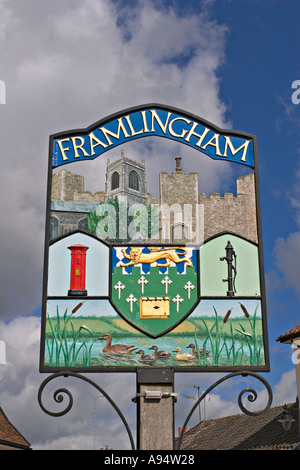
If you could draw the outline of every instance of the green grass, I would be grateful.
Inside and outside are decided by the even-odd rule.
[[[54,365],[75,366],[80,351],[82,351],[82,362],[84,366],[88,366],[90,363],[92,344],[88,348],[83,332],[89,335],[94,335],[87,325],[81,325],[76,329],[72,320],[72,313],[68,315],[68,310],[66,309],[63,316],[60,317],[58,305],[57,307],[55,320],[48,315],[47,322],[48,334],[46,328],[46,345],[49,356],[49,365]],[[68,338],[72,338],[71,342]]]
[[[165,339],[185,336],[194,342],[196,346],[203,348],[203,354],[198,353],[198,366],[239,365],[246,365],[257,366],[262,364],[264,360],[262,325],[261,317],[257,317],[258,304],[251,315],[244,311],[241,303],[241,316],[233,318],[220,315],[212,305],[212,315],[203,317],[191,316],[172,331],[165,335]],[[46,328],[46,345],[48,353],[50,366],[75,366],[79,364],[85,366],[90,365],[93,340],[105,333],[109,333],[113,336],[121,338],[131,337],[144,338],[144,334],[133,327],[119,316],[98,317],[94,316],[72,316],[79,307],[77,306],[69,315],[67,310],[61,315],[57,306],[56,315],[47,317]],[[208,355],[205,351],[210,350]]]
[[[208,365],[208,358],[212,361],[212,365],[219,365],[222,352],[227,359],[227,364],[237,365],[241,365],[245,363],[245,356],[247,353],[249,365],[254,366],[260,365],[264,359],[263,352],[263,346],[261,325],[261,321],[257,322],[257,315],[258,303],[252,317],[246,310],[245,318],[229,319],[224,323],[224,318],[220,316],[213,305],[214,317],[208,318],[200,318],[203,328],[197,328],[196,324],[194,338],[198,349],[199,347],[197,338],[204,336],[203,347],[204,351],[203,358],[198,354],[198,365]],[[207,348],[210,352],[208,357],[206,353]]]

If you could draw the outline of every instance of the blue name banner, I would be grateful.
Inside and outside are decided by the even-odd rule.
[[[128,109],[106,118],[85,129],[69,131],[52,136],[53,147],[52,156],[52,168],[78,161],[92,160],[117,146],[136,139],[152,136],[167,138],[184,144],[214,159],[234,162],[254,168],[254,142],[255,136],[240,132],[221,129],[210,123],[189,113],[167,106],[152,104]]]

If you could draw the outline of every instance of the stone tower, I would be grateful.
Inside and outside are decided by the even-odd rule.
[[[107,165],[105,189],[105,200],[112,198],[117,197],[119,201],[127,201],[128,205],[145,203],[147,199],[146,188],[146,184],[145,163],[143,159],[141,163],[124,156],[124,151],[122,150],[120,159],[113,162],[107,161]]]
[[[160,191],[162,240],[168,241],[176,243],[194,240],[199,241],[199,232],[198,228],[199,214],[197,214],[198,206],[198,173],[192,172],[187,175],[182,171],[181,164],[181,157],[176,157],[176,167],[174,172],[170,175],[165,172],[160,172]]]
[[[64,169],[59,172],[60,173],[53,174],[52,179],[52,187],[51,200],[63,200],[65,201],[70,200],[74,200],[74,192],[83,193],[84,191],[84,177],[80,175],[75,174]]]

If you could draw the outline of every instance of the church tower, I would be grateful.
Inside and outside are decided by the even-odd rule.
[[[113,162],[107,161],[106,181],[105,188],[105,200],[117,197],[119,201],[127,201],[127,205],[146,203],[147,198],[146,187],[145,161],[139,162],[125,157],[123,149],[121,151],[121,158]]]

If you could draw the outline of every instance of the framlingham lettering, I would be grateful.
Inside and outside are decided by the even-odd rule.
[[[250,140],[239,136],[231,136],[218,133],[212,129],[196,121],[172,112],[159,109],[147,109],[140,111],[135,111],[112,121],[85,134],[61,138],[54,141],[53,167],[80,160],[94,159],[115,146],[137,138],[156,135],[172,139],[190,146],[201,151],[212,158],[228,160],[253,166],[253,158],[252,153],[249,149]]]

